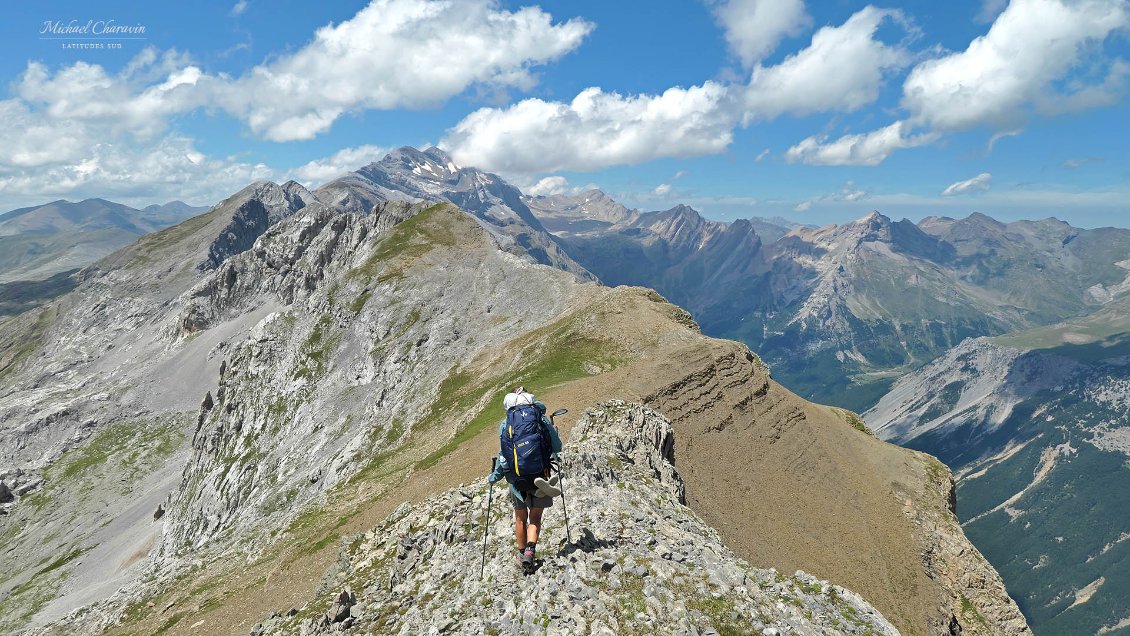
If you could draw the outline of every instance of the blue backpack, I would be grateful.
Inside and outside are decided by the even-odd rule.
[[[514,479],[512,483],[521,492],[526,493],[535,491],[534,479],[538,477],[548,477],[551,452],[550,440],[542,420],[544,409],[536,405],[525,404],[513,407],[506,412],[506,426],[501,436],[501,451],[510,464]]]

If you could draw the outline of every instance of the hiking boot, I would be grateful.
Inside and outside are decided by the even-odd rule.
[[[527,561],[525,555],[525,551],[519,548],[516,552],[516,559],[517,563],[523,570],[527,570]],[[530,562],[532,565],[532,558]]]
[[[548,481],[542,478],[535,478],[534,483],[537,488],[535,493],[535,497],[556,497],[561,495],[562,493],[561,489],[553,483],[554,476]]]
[[[524,572],[528,573],[532,571],[534,566],[534,546],[528,545],[524,551],[519,551],[519,562]]]

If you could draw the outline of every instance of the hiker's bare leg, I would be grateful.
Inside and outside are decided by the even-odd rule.
[[[540,508],[534,508],[529,510],[529,515],[528,528],[526,532],[527,541],[537,543],[541,523],[542,515],[544,509]]]
[[[515,515],[515,532],[516,542],[518,549],[522,549],[526,546],[527,526],[527,521],[529,510],[525,508],[514,509]],[[538,516],[540,521],[540,509]]]

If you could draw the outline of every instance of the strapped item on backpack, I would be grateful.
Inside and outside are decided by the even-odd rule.
[[[509,461],[514,478],[513,484],[518,491],[527,494],[535,491],[534,479],[540,477],[547,478],[550,473],[550,461],[551,451],[550,440],[543,421],[544,408],[533,404],[520,404],[507,410],[505,428],[501,437],[501,449],[503,454]]]

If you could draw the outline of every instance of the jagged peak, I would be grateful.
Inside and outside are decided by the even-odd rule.
[[[878,228],[876,227],[890,226],[892,222],[891,218],[884,215],[876,210],[872,210],[869,214],[854,221],[849,225],[863,225]]]
[[[682,218],[695,223],[700,223],[704,220],[698,211],[691,207],[684,204],[678,204],[668,210],[651,213],[661,218]]]
[[[448,153],[436,146],[432,146],[423,151],[424,155],[432,159],[445,164],[448,163],[454,163],[453,159]]]
[[[1005,224],[987,215],[977,211],[975,211],[962,220],[967,222],[993,226],[994,227],[1004,227]]]

